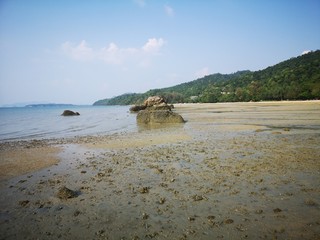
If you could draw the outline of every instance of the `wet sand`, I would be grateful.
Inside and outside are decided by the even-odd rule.
[[[187,120],[186,124],[149,129],[142,127],[136,133],[120,133],[107,136],[90,136],[73,138],[0,144],[1,163],[0,220],[0,239],[320,239],[320,101],[305,102],[272,102],[250,103],[196,104],[175,105],[175,110]],[[20,157],[19,168],[27,161],[34,163],[23,171],[11,172],[10,168],[2,168],[4,159],[14,163]],[[72,198],[60,198],[59,191],[64,186],[74,191]],[[41,158],[49,165],[42,165]]]

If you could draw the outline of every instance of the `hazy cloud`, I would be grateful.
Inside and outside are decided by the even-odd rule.
[[[306,50],[302,52],[301,55],[307,54],[311,52],[311,50]]]
[[[142,47],[142,50],[148,53],[158,53],[160,49],[164,44],[165,43],[163,39],[161,38],[158,39],[154,38],[150,38],[152,39],[148,39],[147,43]]]
[[[61,47],[64,53],[71,58],[75,60],[81,61],[96,60],[101,60],[109,64],[122,64],[125,62],[134,60],[134,61],[139,63],[140,66],[149,66],[151,57],[155,55],[160,54],[162,46],[166,43],[162,38],[157,39],[155,38],[150,38],[142,47],[138,48],[124,48],[118,47],[115,43],[111,43],[106,47],[99,49],[95,50],[89,47],[84,39],[81,43],[77,45],[67,42],[63,43]]]
[[[200,78],[204,77],[205,76],[210,74],[209,71],[208,67],[205,67],[199,70],[195,73],[195,77]]]
[[[65,53],[66,54],[73,59],[77,60],[84,61],[92,60],[94,57],[94,53],[92,48],[88,47],[88,46],[85,40],[82,40],[80,44],[76,45],[71,44],[73,43],[67,42],[63,43],[62,45],[62,49]]]
[[[171,17],[174,16],[174,12],[173,8],[168,5],[165,5],[164,8],[166,14]]]
[[[120,48],[114,43],[110,43],[109,46],[101,49],[98,54],[99,58],[106,62],[106,63],[113,64],[121,64],[128,59],[136,54],[138,50],[134,48]]]

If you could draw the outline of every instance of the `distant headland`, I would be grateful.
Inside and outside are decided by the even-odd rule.
[[[75,106],[72,104],[60,104],[52,103],[48,103],[46,104],[29,104],[24,106],[27,107],[64,107]]]

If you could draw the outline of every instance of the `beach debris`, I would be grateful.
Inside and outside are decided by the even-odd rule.
[[[78,192],[70,189],[65,186],[64,186],[60,188],[57,194],[57,196],[58,198],[66,200],[66,199],[73,198],[77,197],[79,195]]]
[[[76,116],[81,115],[77,112],[74,112],[70,110],[64,110],[64,112],[60,115],[63,116]]]

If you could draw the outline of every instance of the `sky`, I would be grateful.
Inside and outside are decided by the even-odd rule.
[[[0,0],[0,105],[23,103],[57,103],[90,104],[98,100],[112,97],[126,93],[140,93],[152,89],[172,86],[215,73],[229,74],[241,70],[260,70],[301,54],[306,51],[320,50],[320,0],[89,0]]]

